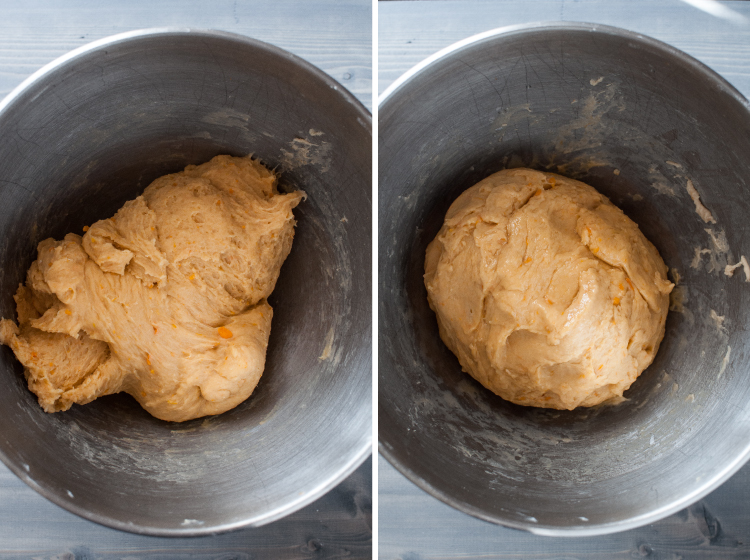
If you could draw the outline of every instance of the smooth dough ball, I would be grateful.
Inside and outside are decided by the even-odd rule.
[[[499,396],[516,404],[559,409],[592,406],[622,395],[653,360],[664,334],[670,293],[674,285],[666,279],[667,268],[654,246],[643,235],[634,222],[589,185],[554,174],[516,168],[495,173],[462,193],[449,208],[442,228],[426,250],[425,278],[429,304],[437,316],[441,338],[457,356],[464,371]]]
[[[291,249],[295,222],[292,211],[305,193],[278,194],[275,174],[251,158],[216,157],[207,163],[156,179],[140,197],[126,203],[113,217],[93,224],[82,237],[71,233],[61,241],[47,239],[38,244],[38,257],[15,295],[19,324],[7,319],[0,320],[0,343],[9,345],[23,366],[29,387],[45,411],[56,412],[117,392],[129,392],[151,415],[165,420],[182,421],[227,411],[245,400],[254,390],[263,372],[273,311],[266,299],[274,288],[282,264]]]

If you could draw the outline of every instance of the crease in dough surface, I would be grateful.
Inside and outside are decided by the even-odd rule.
[[[516,404],[559,409],[593,406],[622,395],[654,358],[664,334],[672,284],[667,278],[667,268],[656,249],[626,215],[592,187],[562,176],[525,169],[511,169],[493,174],[461,194],[450,206],[441,229],[426,251],[424,280],[430,306],[436,314],[441,338],[458,358],[463,370],[496,394]]]
[[[56,412],[117,392],[128,392],[153,416],[168,421],[182,421],[228,411],[249,397],[263,373],[273,311],[265,299],[270,295],[293,242],[295,221],[292,211],[306,194],[301,191],[279,195],[275,174],[253,159],[218,155],[207,163],[156,179],[138,198],[127,202],[113,217],[95,223],[81,236],[70,233],[61,241],[47,239],[38,244],[38,257],[15,295],[19,322],[0,320],[0,342],[10,346],[21,363],[29,386],[46,412]]]

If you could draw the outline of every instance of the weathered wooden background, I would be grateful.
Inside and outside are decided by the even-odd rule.
[[[0,0],[0,99],[44,64],[81,45],[117,33],[147,27],[185,27],[223,30],[251,36],[289,50],[321,68],[355,94],[369,110],[372,104],[372,6],[369,0],[57,0]],[[105,528],[72,515],[39,496],[0,464],[0,559],[79,560],[141,558],[214,560],[370,557],[372,553],[372,460],[367,461],[343,483],[308,507],[268,526],[210,537],[170,539],[137,536]]]
[[[379,462],[379,558],[406,560],[492,558],[576,560],[591,559],[613,560],[639,558],[664,559],[750,559],[750,465],[746,466],[721,487],[699,502],[677,514],[652,525],[613,535],[589,538],[546,538],[500,527],[467,516],[434,499],[410,482],[380,457]],[[393,1],[379,2],[378,91],[382,91],[409,68],[446,46],[477,33],[504,26],[537,21],[582,21],[613,25],[649,35],[683,50],[713,68],[750,99],[750,25],[717,18],[677,0],[533,0],[519,1],[497,0],[428,0],[419,2]],[[720,2],[726,6],[750,19],[750,2]]]

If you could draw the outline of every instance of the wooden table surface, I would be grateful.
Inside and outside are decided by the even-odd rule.
[[[459,558],[588,559],[729,559],[750,558],[750,463],[710,495],[688,508],[657,523],[617,534],[590,538],[546,538],[489,524],[458,512],[419,489],[380,457],[378,463],[379,526],[378,555],[384,559],[418,560]],[[420,61],[448,45],[477,33],[508,25],[537,21],[582,21],[613,25],[646,34],[679,48],[711,67],[750,99],[750,24],[715,17],[677,0],[527,0],[523,2],[500,0],[380,1],[378,19],[378,92],[382,91],[404,72]],[[750,2],[721,2],[721,6],[729,8],[750,20]]]
[[[102,37],[141,28],[168,27],[219,29],[249,36],[280,46],[318,66],[349,89],[369,110],[372,106],[372,6],[370,0],[104,0],[93,2],[82,0],[0,0],[0,98],[7,94],[33,72],[68,51]],[[72,560],[157,558],[167,560],[186,558],[214,560],[370,557],[372,549],[372,459],[368,460],[339,486],[309,506],[281,520],[261,528],[241,530],[212,537],[170,539],[140,536],[105,528],[68,513],[35,493],[0,463],[0,559],[39,559]]]

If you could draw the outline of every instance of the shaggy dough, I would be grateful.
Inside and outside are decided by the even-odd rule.
[[[93,224],[82,237],[70,233],[61,241],[46,239],[38,245],[38,257],[29,270],[25,287],[21,284],[15,296],[19,326],[7,319],[0,320],[0,342],[9,345],[24,366],[28,384],[46,412],[68,410],[73,403],[85,404],[100,396],[124,391],[130,394],[153,416],[175,422],[229,411],[252,393],[263,372],[273,310],[265,300],[273,290],[282,264],[291,249],[295,222],[292,211],[305,193],[277,194],[275,174],[250,158],[216,157],[207,163],[156,179],[140,197],[126,203],[113,217]]]
[[[516,404],[561,409],[595,405],[621,395],[653,360],[664,334],[671,284],[666,277],[667,268],[655,248],[626,215],[590,186],[558,175],[525,169],[499,171],[461,194],[450,207],[441,230],[426,250],[425,281],[430,307],[436,312],[441,338],[457,356],[464,370],[497,395]]]

